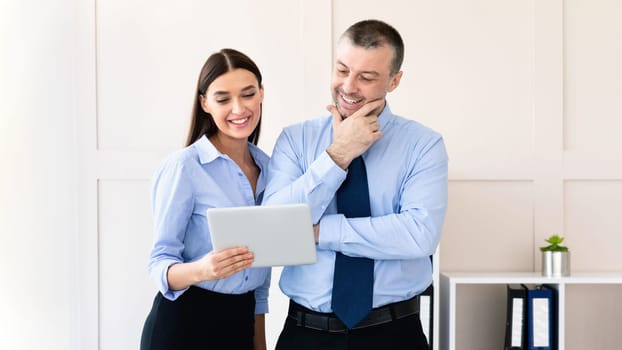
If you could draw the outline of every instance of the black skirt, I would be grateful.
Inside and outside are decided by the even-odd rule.
[[[253,349],[254,319],[255,302],[254,293],[250,292],[239,295],[218,293],[192,286],[175,301],[171,301],[165,298],[159,292],[155,297],[152,308],[145,322],[141,339],[141,350],[208,349]]]

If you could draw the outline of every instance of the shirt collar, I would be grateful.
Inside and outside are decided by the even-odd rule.
[[[385,106],[382,112],[381,113],[378,117],[378,122],[380,126],[380,131],[384,130],[386,125],[388,125],[393,118],[393,115],[389,106],[389,102],[385,100]]]
[[[204,135],[196,141],[192,146],[197,150],[199,158],[201,164],[205,164],[211,162],[216,159],[224,155],[216,149],[216,148],[207,137]]]
[[[198,154],[200,163],[203,164],[209,163],[220,157],[230,159],[226,155],[220,152],[207,137],[204,135],[196,141],[193,145],[196,149]],[[255,162],[260,168],[263,173],[264,164],[266,164],[269,158],[255,145],[249,142],[248,144],[249,150]]]

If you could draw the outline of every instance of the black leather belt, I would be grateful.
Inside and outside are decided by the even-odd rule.
[[[313,311],[291,300],[290,301],[288,316],[296,321],[297,325],[312,329],[334,333],[347,333],[349,330],[334,313],[322,313]],[[359,329],[383,324],[419,313],[420,302],[419,295],[408,300],[390,304],[374,309],[358,324],[350,330]]]

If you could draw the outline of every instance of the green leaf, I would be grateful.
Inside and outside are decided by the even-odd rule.
[[[562,243],[564,239],[564,238],[557,235],[552,235],[547,239],[545,240],[549,243],[553,245],[557,245]]]
[[[539,248],[543,252],[547,251],[560,252],[567,252],[568,248],[560,245],[564,240],[564,238],[558,235],[554,234],[549,237],[549,238],[544,240],[550,245]]]

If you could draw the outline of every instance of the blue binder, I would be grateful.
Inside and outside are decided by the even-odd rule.
[[[527,350],[556,350],[556,341],[555,337],[557,333],[555,321],[555,312],[556,310],[554,293],[556,291],[547,285],[539,286],[535,289],[528,289],[527,294]]]

